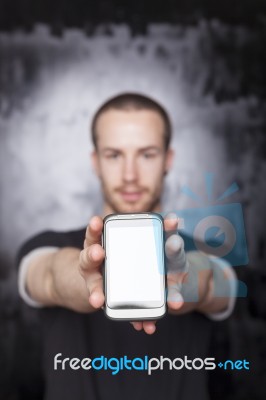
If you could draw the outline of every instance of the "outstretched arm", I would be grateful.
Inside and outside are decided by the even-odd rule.
[[[84,244],[84,249],[81,251],[76,248],[67,247],[51,252],[37,254],[30,259],[25,279],[26,289],[31,299],[38,304],[45,306],[62,306],[80,312],[92,312],[99,308],[103,305],[104,299],[102,289],[102,284],[101,265],[104,258],[104,251],[100,244],[100,240],[102,231],[102,220],[98,217],[93,217],[87,229]]]

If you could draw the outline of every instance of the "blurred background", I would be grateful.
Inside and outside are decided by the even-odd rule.
[[[78,228],[86,225],[91,215],[100,209],[99,185],[91,170],[89,155],[92,149],[89,128],[92,116],[101,103],[109,97],[124,91],[135,91],[149,95],[163,104],[170,113],[174,131],[173,144],[176,154],[174,168],[167,178],[164,197],[164,210],[200,207],[181,190],[184,184],[204,200],[200,205],[209,206],[205,182],[206,173],[213,173],[213,202],[235,181],[240,189],[220,204],[240,202],[243,206],[250,265],[235,267],[239,278],[247,284],[249,296],[238,300],[234,314],[229,320],[215,324],[210,354],[221,358],[246,359],[251,361],[251,371],[215,371],[210,377],[210,391],[213,399],[256,400],[266,399],[266,387],[261,384],[266,376],[266,294],[265,239],[266,111],[266,3],[262,0],[226,0],[222,2],[191,0],[144,1],[136,3],[128,1],[72,1],[0,0],[0,187],[1,192],[0,217],[0,400],[41,400],[43,387],[40,362],[40,333],[37,313],[21,303],[17,293],[15,260],[18,249],[27,238],[45,229],[65,230]]]

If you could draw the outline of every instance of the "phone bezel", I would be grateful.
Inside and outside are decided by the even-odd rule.
[[[140,320],[157,319],[163,317],[166,311],[166,289],[165,266],[165,262],[163,228],[163,219],[160,214],[154,213],[124,213],[122,214],[113,214],[107,215],[104,219],[104,224],[102,240],[102,245],[105,250],[106,248],[106,230],[108,222],[113,221],[123,221],[127,220],[134,221],[133,226],[136,222],[142,220],[144,224],[146,220],[156,219],[160,223],[161,229],[161,241],[162,249],[161,247],[162,264],[163,272],[162,270],[161,281],[162,299],[160,302],[146,302],[151,304],[146,304],[142,307],[135,307],[119,308],[119,306],[114,308],[109,306],[107,301],[108,287],[108,277],[107,279],[108,272],[104,262],[104,269],[103,273],[104,281],[104,285],[105,303],[104,310],[107,316],[112,319],[135,320]],[[155,305],[151,306],[152,303]]]

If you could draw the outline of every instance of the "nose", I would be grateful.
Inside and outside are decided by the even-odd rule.
[[[129,158],[125,159],[123,167],[123,178],[124,182],[129,183],[135,182],[137,179],[138,174],[137,171],[137,164],[136,160],[132,157],[133,158]]]

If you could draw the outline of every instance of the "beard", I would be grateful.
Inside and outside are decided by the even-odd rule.
[[[104,200],[106,204],[111,209],[113,213],[128,213],[133,212],[137,213],[146,212],[151,212],[159,208],[160,203],[161,191],[161,187],[157,186],[152,192],[150,189],[143,187],[133,188],[137,191],[141,191],[142,195],[140,200],[128,202],[123,200],[119,193],[124,191],[126,187],[121,187],[114,189],[110,191],[101,179],[101,184]]]

